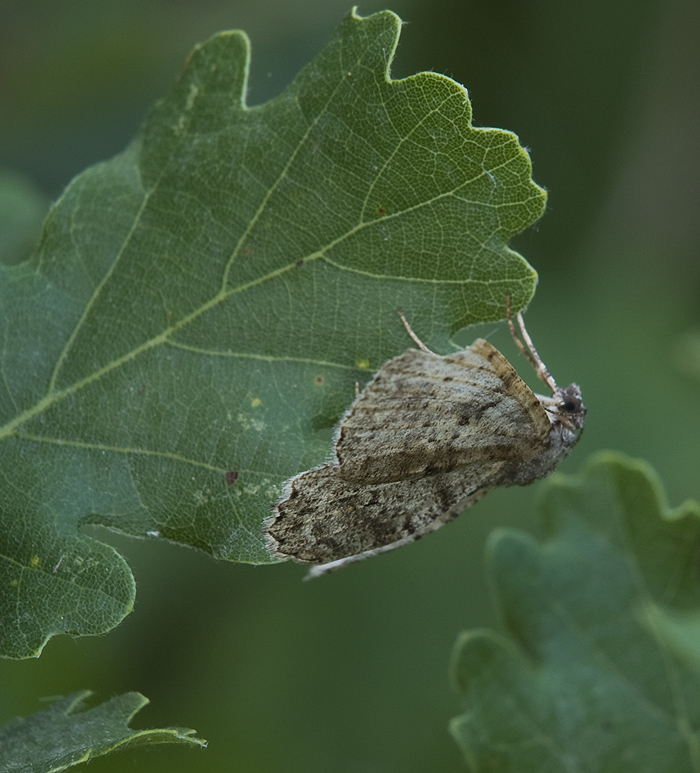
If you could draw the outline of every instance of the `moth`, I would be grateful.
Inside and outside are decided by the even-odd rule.
[[[315,565],[307,577],[317,576],[362,559],[405,545],[441,527],[497,486],[526,485],[551,473],[577,442],[587,413],[577,383],[560,389],[535,350],[519,312],[517,318],[524,345],[518,337],[506,303],[507,317],[513,339],[552,393],[550,397],[532,393],[503,355],[483,338],[461,351],[442,356],[426,348],[400,313],[409,335],[417,346],[386,362],[346,411],[335,430],[331,459],[288,480],[263,527],[265,543],[273,556]]]

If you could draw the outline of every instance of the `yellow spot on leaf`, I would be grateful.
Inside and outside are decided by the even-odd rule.
[[[359,359],[355,361],[355,364],[358,369],[364,370],[368,370],[370,366],[369,360],[363,359]]]
[[[12,587],[17,587],[19,584],[19,580],[15,578],[16,579],[11,580],[11,583],[10,583]]]
[[[33,555],[31,558],[29,563],[32,568],[36,568],[41,565],[41,561],[38,555]]]
[[[261,405],[262,402],[260,398],[255,398],[251,400],[251,407],[255,408]]]

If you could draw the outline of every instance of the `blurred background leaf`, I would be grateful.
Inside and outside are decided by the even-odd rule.
[[[30,716],[16,719],[0,729],[0,773],[45,773],[63,770],[127,746],[168,743],[202,747],[206,743],[193,736],[193,731],[180,728],[171,728],[136,731],[129,728],[128,724],[139,710],[149,701],[137,693],[129,693],[114,697],[102,704],[92,707],[85,706],[90,693],[83,691],[54,701],[51,705]]]
[[[0,170],[0,263],[11,265],[27,259],[38,243],[42,225],[48,209],[48,200],[30,179],[20,174]]]
[[[397,0],[389,6],[407,22],[392,73],[397,78],[428,68],[455,78],[470,90],[475,124],[513,129],[531,150],[535,179],[550,190],[548,214],[514,244],[540,272],[540,287],[527,316],[528,327],[546,363],[560,382],[579,381],[589,410],[586,433],[563,469],[575,469],[588,451],[609,446],[652,461],[673,500],[700,496],[697,384],[674,368],[674,344],[684,331],[700,327],[700,222],[697,216],[700,119],[700,6],[691,0],[572,4],[548,2],[477,2]],[[464,763],[445,726],[458,707],[446,676],[447,657],[458,631],[478,626],[500,627],[489,602],[482,561],[484,540],[495,524],[538,530],[533,507],[537,486],[497,491],[430,539],[314,583],[300,583],[304,568],[285,563],[268,569],[220,564],[170,545],[108,538],[133,565],[140,586],[136,611],[108,638],[54,641],[38,662],[0,663],[2,719],[35,711],[37,695],[68,693],[86,684],[106,695],[137,687],[151,696],[149,725],[186,721],[211,739],[209,750],[198,758],[198,770],[309,771],[463,771]],[[76,172],[125,148],[150,104],[166,91],[192,45],[220,29],[243,28],[252,39],[250,105],[276,95],[319,50],[349,9],[338,1],[229,0],[198,3],[146,0],[107,5],[74,0],[61,3],[4,1],[0,10],[0,165],[28,174],[47,196],[55,198]],[[529,379],[529,369],[502,328],[491,325],[465,331],[463,342],[485,333]],[[192,770],[181,751],[162,748],[149,754],[148,771]],[[120,758],[99,760],[100,769],[120,771],[135,752],[126,751]],[[358,8],[363,15],[387,6],[374,1]]]
[[[685,613],[700,611],[700,586],[697,563],[700,540],[700,505],[690,501],[674,511],[667,508],[660,483],[649,466],[617,454],[601,452],[589,461],[580,477],[553,476],[546,485],[543,507],[546,539],[542,545],[521,531],[503,530],[493,533],[489,553],[494,596],[508,639],[488,631],[463,633],[454,651],[453,674],[467,711],[452,722],[452,731],[473,771],[543,773],[574,769],[594,773],[605,770],[634,773],[696,771],[700,724],[700,670],[672,656],[670,647],[639,619],[652,604]]]
[[[700,330],[689,330],[680,335],[676,342],[675,349],[675,363],[679,371],[690,377],[700,380]]]
[[[673,652],[692,666],[695,670],[700,672],[700,611],[681,611],[669,609],[655,604],[648,604],[641,611],[641,619],[646,622],[657,637]]]

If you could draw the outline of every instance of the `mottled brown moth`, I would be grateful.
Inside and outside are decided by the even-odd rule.
[[[401,315],[409,335],[419,345],[386,362],[347,410],[336,427],[331,459],[288,480],[264,525],[264,538],[272,555],[314,565],[308,576],[316,576],[362,559],[405,545],[445,524],[497,486],[526,485],[551,473],[577,442],[586,412],[577,383],[560,389],[538,355],[525,328],[521,313],[516,316],[524,344],[519,340],[509,313],[508,322],[516,343],[551,390],[551,397],[534,394],[500,352],[482,338],[464,350],[442,357],[425,347]]]

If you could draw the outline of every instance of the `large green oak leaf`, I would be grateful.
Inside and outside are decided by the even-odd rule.
[[[692,501],[670,511],[657,478],[647,465],[607,451],[592,458],[579,479],[556,475],[547,483],[544,510],[547,539],[542,545],[523,533],[502,530],[492,536],[489,553],[491,574],[500,611],[510,639],[485,630],[464,633],[455,648],[454,677],[468,710],[452,722],[452,730],[472,771],[535,773],[599,773],[606,770],[617,773],[689,773],[700,770],[700,664],[680,654],[661,631],[671,609],[674,620],[700,611],[700,506]]]
[[[411,343],[396,313],[400,307],[424,341],[439,349],[464,324],[503,318],[508,293],[516,310],[526,304],[534,292],[536,273],[506,242],[542,214],[546,194],[532,182],[529,157],[511,132],[473,128],[466,90],[445,76],[426,72],[395,82],[388,76],[401,21],[388,11],[365,18],[350,14],[318,57],[276,98],[255,108],[244,105],[250,45],[242,32],[221,33],[193,51],[172,93],[155,106],[135,141],[120,155],[77,176],[50,212],[36,256],[26,264],[0,267],[0,651],[15,658],[34,654],[55,633],[89,634],[108,630],[130,611],[135,587],[128,566],[113,549],[80,531],[80,525],[99,524],[137,537],[159,537],[199,548],[217,558],[252,563],[271,562],[261,537],[261,525],[286,478],[321,461],[330,449],[327,432],[354,397],[354,386]]]

